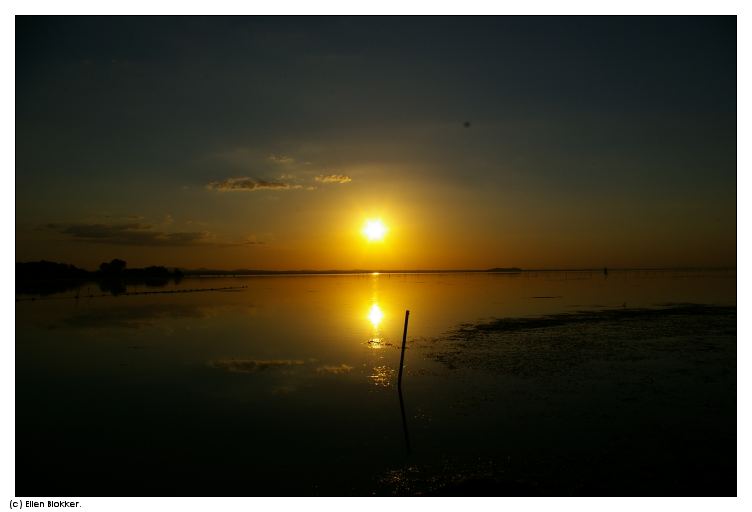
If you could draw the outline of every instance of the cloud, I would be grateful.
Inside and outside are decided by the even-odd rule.
[[[140,223],[118,223],[114,224],[94,223],[77,223],[67,224],[49,223],[45,227],[82,242],[117,245],[178,247],[191,246],[233,246],[262,244],[251,237],[237,242],[218,242],[212,234],[206,231],[184,232],[169,232],[157,230],[151,225]]]
[[[295,159],[289,156],[283,155],[279,155],[271,154],[268,158],[268,160],[276,164],[283,165],[288,165],[294,163]]]
[[[227,371],[233,373],[254,373],[270,369],[278,369],[301,365],[305,364],[303,360],[240,360],[232,359],[230,360],[224,360],[210,361],[209,366]]]
[[[140,221],[144,220],[144,217],[140,215],[121,215],[107,214],[103,214],[98,217],[101,218],[111,220],[134,221]],[[92,220],[96,218],[96,215],[92,217]]]
[[[315,177],[315,181],[323,183],[336,183],[343,184],[348,183],[352,181],[351,177],[346,175],[336,174],[332,174],[328,175],[319,175]]]
[[[211,190],[216,190],[224,192],[229,191],[246,191],[269,190],[281,190],[300,189],[302,185],[295,185],[288,182],[278,181],[269,181],[245,177],[230,178],[220,181],[210,182],[206,187]]]

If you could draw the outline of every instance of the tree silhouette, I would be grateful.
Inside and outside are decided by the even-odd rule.
[[[122,273],[126,267],[126,261],[119,259],[112,259],[110,263],[103,262],[99,267],[101,272],[105,274],[117,275]]]

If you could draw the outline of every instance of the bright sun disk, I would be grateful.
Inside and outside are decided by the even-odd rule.
[[[366,237],[369,241],[379,241],[383,239],[387,231],[387,229],[380,219],[376,220],[368,220],[363,228],[363,232]]]

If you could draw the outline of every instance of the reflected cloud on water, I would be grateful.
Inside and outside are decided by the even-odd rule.
[[[328,374],[337,375],[341,374],[350,373],[354,368],[354,367],[343,363],[339,365],[328,365],[320,366],[316,369],[316,373],[321,374]]]
[[[296,366],[300,366],[306,363],[302,360],[241,360],[231,359],[229,360],[224,360],[210,361],[209,364],[212,368],[222,369],[232,373],[254,373],[270,369],[283,369]]]
[[[137,329],[154,326],[167,319],[201,319],[209,316],[208,308],[191,304],[172,304],[168,303],[156,304],[150,304],[130,305],[123,306],[81,310],[59,320],[48,321],[48,328],[62,327],[76,329]]]

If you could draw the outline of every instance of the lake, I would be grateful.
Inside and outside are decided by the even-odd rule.
[[[735,493],[736,393],[736,272],[732,270],[574,272],[312,275],[241,277],[190,277],[164,287],[127,286],[128,295],[102,295],[96,284],[42,297],[16,294],[16,494],[31,496],[159,495],[227,495],[516,494],[617,494],[678,492],[720,494]],[[406,310],[410,310],[402,405],[396,387],[403,324]],[[496,319],[543,319],[547,323],[499,323]],[[219,291],[152,292],[223,288]]]

